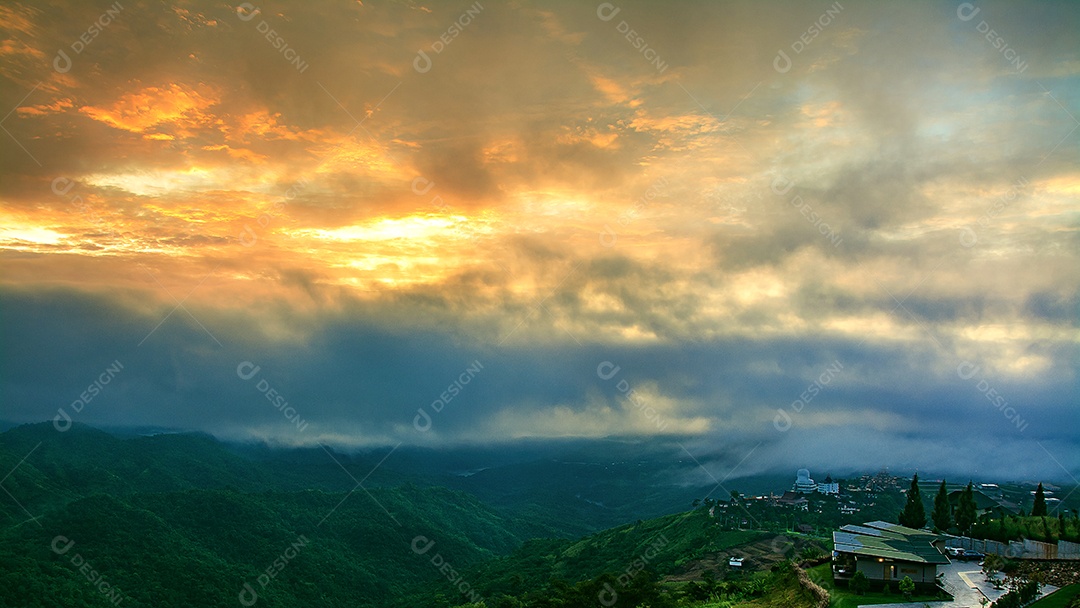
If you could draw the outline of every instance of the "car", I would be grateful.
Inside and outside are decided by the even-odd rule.
[[[959,548],[947,548],[948,555],[959,561],[980,561],[986,558],[984,554],[976,551]]]

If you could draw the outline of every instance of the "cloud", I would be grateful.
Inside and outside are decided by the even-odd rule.
[[[459,443],[510,437],[649,435],[760,448],[758,468],[842,453],[852,462],[888,452],[914,463],[962,452],[989,455],[974,435],[1057,475],[1039,444],[1071,464],[1068,399],[1076,390],[1077,196],[1076,9],[1066,2],[1038,10],[983,2],[980,14],[1027,66],[1022,71],[951,6],[829,7],[788,3],[710,6],[624,3],[610,22],[586,4],[490,6],[467,15],[462,7],[320,3],[302,9],[266,6],[248,21],[225,4],[129,5],[102,27],[100,8],[54,1],[46,10],[13,5],[4,11],[0,103],[8,109],[0,152],[0,286],[7,342],[0,382],[11,419],[46,419],[73,402],[112,361],[125,362],[113,385],[81,413],[87,423],[170,425],[292,441]],[[844,371],[778,435],[773,420],[837,361]],[[485,368],[419,435],[412,423],[476,360]],[[310,424],[301,437],[258,387],[262,379]],[[993,401],[1000,395],[1029,426],[1021,433]],[[602,380],[595,369],[606,360],[622,368],[620,379]],[[243,381],[235,371],[244,360],[261,366],[258,379]],[[73,54],[70,71],[52,66],[58,48]],[[965,380],[956,369],[967,361],[982,374]],[[417,70],[418,49],[427,53],[432,67]],[[789,55],[790,69],[777,69],[778,50]]]

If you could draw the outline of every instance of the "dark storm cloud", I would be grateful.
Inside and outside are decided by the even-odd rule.
[[[100,17],[103,7],[60,3],[4,5],[0,104],[11,112],[0,135],[0,231],[3,417],[16,421],[46,420],[73,403],[116,360],[124,369],[78,413],[81,423],[189,427],[229,437],[340,444],[485,442],[522,436],[676,436],[711,464],[732,466],[758,445],[744,469],[839,464],[929,463],[1061,476],[1040,445],[1071,468],[1079,463],[1075,442],[1077,264],[1077,12],[1071,3],[979,3],[979,18],[964,22],[954,4],[879,4],[789,3],[622,2],[609,22],[590,3],[490,4],[465,21],[466,4],[326,2],[261,4],[253,16],[225,3],[131,3],[60,73],[51,63]],[[978,29],[985,19],[1029,66],[1021,73]],[[265,396],[271,387],[310,425],[300,433]],[[659,69],[626,34],[631,27],[666,66]],[[477,361],[482,366],[448,401],[443,396]],[[833,366],[841,366],[808,402],[803,396]],[[428,433],[413,426],[421,407],[433,418]],[[247,361],[260,370],[245,381],[237,367]],[[607,380],[596,371],[603,361],[620,370]],[[790,430],[776,429],[778,411],[790,416]],[[790,70],[776,68],[780,50],[791,58]]]
[[[444,442],[474,441],[492,430],[492,420],[526,405],[538,409],[560,404],[584,413],[591,398],[604,400],[616,409],[615,417],[630,416],[632,409],[616,384],[623,379],[632,387],[662,386],[664,395],[685,404],[676,416],[704,416],[721,421],[706,434],[721,443],[752,437],[769,447],[798,439],[826,446],[850,432],[852,420],[889,437],[903,457],[920,463],[917,447],[921,442],[948,442],[960,427],[966,437],[1005,446],[1068,441],[1078,432],[1069,415],[1077,385],[1075,370],[1066,365],[1050,371],[1036,383],[983,373],[966,380],[955,372],[960,362],[929,347],[906,349],[886,343],[857,344],[833,339],[727,339],[675,345],[605,345],[590,343],[571,350],[551,345],[477,343],[453,331],[393,331],[343,319],[327,320],[311,338],[297,345],[266,339],[253,319],[223,317],[213,311],[191,310],[210,333],[179,309],[140,345],[165,311],[120,306],[111,300],[64,291],[32,293],[5,291],[3,333],[6,342],[34,340],[38,347],[26,353],[4,352],[5,418],[19,422],[52,418],[60,407],[67,408],[114,360],[123,363],[123,371],[74,417],[89,424],[151,424],[198,429],[229,437],[273,437],[280,441],[306,443],[321,439],[352,446],[398,440],[421,444],[431,439],[413,425],[419,408],[434,416],[433,429]],[[293,429],[256,386],[259,378],[278,391],[311,427],[302,433]],[[980,380],[1006,397],[1024,424],[1022,430],[985,396]],[[479,369],[438,412],[432,404],[476,362]],[[758,471],[785,464],[766,448],[750,467]],[[236,367],[247,360],[260,367],[257,379],[244,381]],[[619,368],[614,377],[605,379],[597,369],[605,361]],[[777,412],[786,412],[792,429],[777,430]],[[1058,474],[1044,463],[1032,466],[1045,474]],[[817,381],[820,391],[808,398],[805,391]],[[1076,454],[1060,453],[1056,455],[1068,464]]]

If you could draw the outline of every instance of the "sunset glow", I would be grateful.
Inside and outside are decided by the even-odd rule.
[[[3,176],[0,180],[0,288],[5,304],[4,414],[11,421],[49,420],[107,361],[122,360],[126,369],[79,421],[218,429],[223,435],[308,443],[331,437],[360,446],[380,442],[479,442],[495,438],[675,434],[708,443],[731,435],[761,437],[763,458],[792,446],[771,422],[829,362],[844,360],[846,370],[795,424],[804,432],[844,439],[872,418],[872,432],[943,433],[957,419],[971,420],[1007,446],[1053,445],[1062,462],[1080,463],[1075,446],[1080,304],[1080,58],[1078,13],[1062,3],[1031,8],[988,2],[971,22],[952,4],[832,4],[544,3],[467,5],[362,2],[128,5],[105,21],[95,3],[7,3],[2,9]],[[260,405],[234,372],[240,361],[257,361],[312,425],[301,439]],[[477,358],[488,368],[428,435],[414,434],[411,418],[464,364]],[[670,424],[660,431],[595,371],[602,361],[611,361]],[[980,379],[1009,397],[1032,423],[1021,437],[986,402]],[[908,445],[896,436],[854,450],[852,460]],[[1008,40],[1008,55],[977,29],[983,19]],[[957,376],[965,361],[979,366],[974,381]],[[911,462],[941,457],[913,448]]]

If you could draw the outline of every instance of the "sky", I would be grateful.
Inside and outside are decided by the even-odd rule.
[[[674,441],[721,476],[794,468],[923,468],[1069,481],[1080,475],[1078,356],[1080,330],[1080,6],[1069,2],[461,2],[159,3],[122,1],[0,3],[0,418],[7,421],[194,429],[230,439],[347,447],[493,444],[527,438],[654,438]]]

